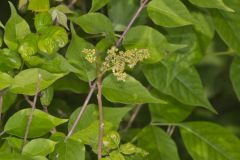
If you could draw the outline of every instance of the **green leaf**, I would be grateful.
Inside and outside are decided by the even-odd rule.
[[[41,92],[41,96],[40,99],[41,105],[45,106],[45,107],[50,105],[53,99],[54,94],[54,90],[53,87],[49,87],[47,88]]]
[[[18,53],[10,50],[6,48],[1,50],[0,51],[0,71],[2,71],[7,72],[12,70],[13,69],[19,69],[21,67],[22,63],[21,57],[20,57]]]
[[[6,73],[0,72],[0,90],[4,89],[8,87],[12,84],[13,78],[9,75]]]
[[[125,106],[127,107],[115,107],[109,108],[111,107],[105,107],[103,108],[104,112],[104,119],[107,121],[112,123],[113,127],[113,129],[118,129],[121,121],[126,114],[128,112],[133,108],[129,106]],[[78,131],[87,128],[93,121],[97,121],[98,119],[98,109],[96,105],[95,104],[91,104],[89,105],[88,105],[82,116],[81,121],[81,122],[77,124],[75,131]],[[69,119],[68,128],[69,129],[71,128],[81,108],[77,108],[72,114]]]
[[[66,122],[68,120],[64,119],[60,119],[56,117],[50,115],[40,110],[36,109],[34,110],[32,122],[30,126],[28,138],[31,138],[40,137],[44,135],[50,131],[54,127]],[[31,110],[30,108],[28,109],[23,109],[17,112],[10,117],[5,125],[4,130],[6,133],[20,137],[24,137],[24,132],[25,134],[26,127]]]
[[[149,104],[149,109],[151,114],[151,118],[152,122],[173,123],[175,123],[180,122],[187,118],[191,113],[195,107],[191,106],[185,105],[169,97],[163,97],[158,91],[154,90],[153,89],[152,94],[163,99],[167,102],[169,103],[165,104]]]
[[[194,106],[201,106],[213,112],[217,112],[215,110],[210,103],[207,98],[204,91],[201,80],[198,73],[195,68],[192,67],[184,70],[182,72],[178,73],[173,77],[172,76],[171,80],[168,79],[169,73],[168,69],[164,63],[156,63],[158,64],[150,65],[145,65],[143,68],[144,75],[145,75],[149,83],[155,88],[159,91],[163,93],[171,96],[178,100],[180,102],[187,105]]]
[[[53,23],[52,24],[52,19],[51,15],[47,12],[44,12],[40,13],[36,14],[36,15],[34,19],[34,25],[36,30],[39,31],[45,27],[51,26]]]
[[[230,71],[230,76],[233,87],[236,94],[239,100],[240,100],[240,83],[239,85],[240,77],[239,73],[240,65],[240,59],[239,57],[235,57],[235,58],[232,63]]]
[[[23,140],[19,138],[13,137],[8,137],[6,138],[5,138],[8,144],[11,149],[11,151],[12,149],[14,153],[19,153],[21,151],[22,143]]]
[[[89,88],[89,84],[82,81],[76,76],[73,74],[69,74],[65,76],[64,77],[59,79],[53,84],[54,90],[59,91],[68,91],[79,94],[82,93],[87,93]]]
[[[178,0],[153,0],[148,4],[147,9],[149,16],[153,21],[156,24],[161,26],[170,27],[175,27],[188,25],[192,24],[192,18],[188,10],[182,2]]]
[[[234,10],[230,8],[226,5],[224,4],[223,0],[210,0],[206,1],[202,0],[201,1],[197,0],[189,0],[191,3],[197,6],[207,8],[213,8],[222,10],[232,12],[234,12]]]
[[[5,28],[4,41],[8,47],[10,49],[16,51],[18,48],[18,41],[21,41],[25,36],[31,32],[29,26],[25,20],[17,14],[17,12],[14,6],[10,1],[9,3],[11,10],[11,15],[9,19],[6,24]]]
[[[49,0],[30,0],[29,2],[28,9],[33,11],[36,12],[43,12],[48,11],[50,7]]]
[[[3,94],[3,98],[2,107],[3,107],[2,112],[4,113],[5,112],[13,105],[17,98],[17,95],[12,93],[9,91],[8,91]]]
[[[154,63],[155,63],[159,61],[165,56],[170,53],[182,47],[181,45],[175,45],[168,43],[167,39],[159,32],[156,30],[150,27],[146,26],[138,26],[130,29],[123,41],[123,44],[126,49],[131,49],[135,48],[142,49],[148,49],[149,53],[150,53],[150,57],[146,60],[143,62]]]
[[[0,156],[2,160],[34,160],[32,158],[27,156],[16,153],[0,153]]]
[[[127,76],[126,81],[118,81],[116,77],[112,74],[109,74],[103,81],[103,94],[105,98],[112,102],[115,102],[127,104],[132,104],[151,103],[165,103],[165,101],[156,98],[152,96],[144,86],[138,81],[129,75]]]
[[[92,4],[91,8],[89,12],[94,12],[100,9],[106,5],[109,1],[110,0],[93,0],[92,3]]]
[[[215,27],[218,33],[227,45],[231,48],[238,52],[240,52],[240,45],[239,47],[240,39],[240,31],[239,33],[240,28],[240,24],[238,23],[240,16],[240,12],[239,5],[240,7],[240,2],[236,0],[228,0],[230,1],[225,1],[226,4],[235,10],[235,12],[234,13],[230,13],[218,10],[216,10],[212,11],[213,21],[215,25]]]
[[[177,148],[175,143],[167,133],[165,133],[162,129],[152,126],[150,126],[145,128],[139,133],[138,138],[138,146],[149,152],[149,157],[148,155],[149,160],[154,160],[158,159],[165,160],[178,160],[180,159],[177,152]]]
[[[33,95],[36,94],[36,89],[37,83],[39,80],[39,91],[40,91],[48,87],[53,84],[56,80],[64,76],[64,74],[53,74],[41,69],[37,68],[32,68],[34,69],[27,69],[22,71],[14,77],[11,88],[10,87],[11,92],[19,94]],[[39,77],[38,79],[39,75],[41,75],[40,80]]]
[[[70,20],[78,25],[86,32],[90,34],[102,34],[107,37],[110,37],[112,40],[114,37],[114,33],[111,21],[104,15],[99,13],[90,13],[77,17],[70,18]]]
[[[114,0],[110,0],[109,4],[108,5],[108,15],[112,22],[114,26],[114,30],[117,31],[123,31],[126,27],[127,25],[130,21],[132,17],[138,8],[140,3],[135,0],[122,0],[118,1]],[[147,20],[147,13],[145,8],[138,17],[134,23],[134,25],[143,24],[145,24]]]
[[[67,139],[64,143],[64,141],[61,142],[56,145],[55,155],[57,155],[58,159],[59,160],[85,160],[85,148],[82,142],[78,140],[76,140],[69,138],[71,139]]]
[[[86,48],[87,49],[92,49],[94,48],[92,44],[79,37],[75,32],[73,28],[73,27],[71,28],[72,32],[72,39],[69,45],[66,53],[66,57],[71,64],[78,69],[78,73],[77,74],[80,79],[86,81],[91,81],[95,79],[96,77],[96,65],[92,63],[92,64],[87,61],[84,56],[84,53],[81,52]]]
[[[67,23],[67,16],[65,15],[66,14],[60,11],[55,7],[56,8],[51,9],[50,12],[52,16],[52,18],[53,20],[67,29],[69,29]]]
[[[54,151],[54,149],[56,142],[53,141],[48,139],[38,138],[40,139],[36,139],[32,140],[26,144],[23,148],[22,153],[23,155],[36,156],[46,156],[52,152]]]
[[[184,123],[179,126],[183,127],[181,129],[181,135],[183,139],[185,145],[188,151],[194,160],[209,160],[207,159],[216,160],[239,160],[240,158],[240,152],[239,154],[240,146],[240,142],[238,138],[225,128],[213,123],[207,122],[190,122],[188,123]]]

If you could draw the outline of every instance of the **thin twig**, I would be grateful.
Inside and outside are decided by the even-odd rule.
[[[26,143],[29,131],[33,116],[34,111],[36,107],[36,104],[39,93],[40,83],[41,79],[41,75],[39,72],[36,86],[36,94],[35,94],[33,102],[32,102],[27,98],[27,102],[31,102],[31,103],[28,104],[30,104],[32,109],[31,110],[27,124],[24,137],[22,146],[22,150],[23,148]]]
[[[94,91],[96,87],[96,84],[98,83],[94,82],[94,85],[93,83],[88,94],[86,98],[82,107],[81,106],[81,110],[80,110],[76,119],[74,122],[74,123],[68,133],[68,134],[65,139],[66,140],[72,135],[76,127],[82,116],[82,115],[84,112],[89,102]]]
[[[72,8],[77,1],[78,0],[72,0],[68,5],[69,8]]]
[[[128,125],[127,123],[125,130],[124,128],[125,133],[132,125],[134,121],[142,106],[142,104],[140,104],[135,107],[133,112],[128,122]]]
[[[115,45],[117,49],[119,47],[123,39],[133,24],[140,14],[142,10],[143,10],[146,5],[148,1],[149,0],[143,0],[141,3],[140,7],[139,8],[132,18],[122,34],[118,40]]]
[[[104,117],[103,113],[102,98],[102,76],[99,76],[97,80],[97,85],[98,91],[97,98],[98,102],[99,116],[99,128],[98,143],[98,160],[101,160],[102,156],[102,145],[103,141],[104,129]]]
[[[175,126],[170,126],[169,125],[168,130],[167,132],[169,136],[172,136],[173,132],[174,134]]]

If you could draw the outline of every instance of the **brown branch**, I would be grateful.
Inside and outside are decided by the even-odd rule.
[[[97,98],[98,102],[99,116],[99,128],[98,143],[98,160],[101,160],[102,156],[103,137],[104,133],[104,117],[103,113],[102,98],[102,76],[99,76],[97,80],[97,85],[98,91]]]
[[[89,102],[94,91],[96,87],[96,83],[97,84],[95,81],[93,85],[92,85],[88,94],[80,111],[79,112],[77,117],[75,121],[74,122],[74,123],[68,133],[68,134],[65,139],[66,140],[72,135],[74,131],[82,116]]]
[[[29,104],[30,104],[32,109],[31,110],[28,120],[26,128],[24,137],[22,146],[22,150],[23,148],[26,143],[29,132],[30,127],[32,120],[34,111],[36,107],[36,104],[39,93],[40,83],[41,79],[41,75],[39,72],[36,86],[36,94],[35,94],[33,102],[31,102],[27,96],[27,99],[25,95],[25,98]]]
[[[122,34],[118,40],[115,45],[117,49],[119,47],[123,39],[133,24],[140,14],[142,10],[143,10],[146,5],[148,1],[149,0],[143,0],[143,2],[142,0],[139,8],[132,18]]]
[[[172,136],[173,132],[174,134],[175,126],[170,126],[172,125],[168,126],[167,130],[167,134],[170,136]]]
[[[136,117],[140,110],[142,106],[142,104],[140,104],[136,106],[129,120],[127,125],[126,126],[124,130],[125,132],[131,127],[133,123],[136,118]]]

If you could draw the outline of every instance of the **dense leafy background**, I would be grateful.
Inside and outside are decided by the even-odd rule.
[[[240,160],[240,154],[240,117],[240,60],[239,56],[240,48],[240,0],[150,0],[124,38],[120,50],[136,49],[148,49],[150,57],[136,66],[133,70],[127,68],[128,75],[126,81],[119,81],[109,72],[103,76],[103,100],[105,123],[105,142],[107,146],[103,152],[113,160],[139,160],[143,159],[158,160]],[[89,91],[89,82],[96,79],[97,66],[88,62],[82,53],[83,48],[97,50],[99,59],[103,59],[106,54],[106,50],[113,46],[140,5],[140,0],[78,0],[73,6],[67,7],[73,1],[51,0],[26,0],[14,1],[0,0],[0,19],[2,23],[0,31],[0,91],[2,102],[0,129],[2,133],[0,143],[0,159],[7,160],[49,159],[70,160],[96,160],[96,154],[98,134],[98,118],[97,101],[95,92],[72,137],[63,141],[74,122],[86,96]],[[41,73],[39,88],[41,92],[33,115],[33,119],[29,132],[27,144],[21,149],[26,126],[31,109],[24,96],[35,96],[39,79]],[[133,110],[140,110],[130,128],[126,127],[131,118]],[[36,15],[41,11],[43,15]],[[148,153],[147,157],[141,157]]]

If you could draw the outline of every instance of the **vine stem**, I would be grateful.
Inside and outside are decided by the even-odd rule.
[[[98,103],[99,115],[99,128],[98,143],[98,160],[101,160],[102,156],[102,146],[103,146],[102,144],[104,132],[104,117],[103,113],[102,98],[102,76],[100,75],[99,77],[98,75],[97,84],[98,91],[97,96]]]
[[[128,122],[128,124],[127,124],[125,129],[124,130],[125,132],[131,127],[133,123],[136,118],[136,117],[138,114],[142,106],[142,104],[140,104],[136,106]]]
[[[81,109],[80,110],[76,119],[74,122],[74,123],[68,133],[68,134],[65,139],[66,140],[72,135],[74,131],[82,116],[89,102],[96,87],[97,83],[95,81],[90,88],[90,90],[87,96]]]
[[[28,120],[25,132],[23,141],[22,148],[23,150],[23,148],[26,143],[29,132],[30,127],[32,120],[34,111],[36,107],[36,104],[39,93],[40,82],[41,78],[41,74],[39,72],[36,86],[36,94],[35,94],[33,102],[31,102],[27,96],[27,99],[25,95],[25,98],[29,104],[30,104],[32,109],[31,110]]]
[[[121,44],[123,39],[133,24],[137,18],[140,14],[142,10],[143,10],[146,5],[148,1],[149,0],[144,0],[140,2],[142,3],[141,4],[137,11],[132,18],[122,34],[116,43],[115,46],[117,49]]]

